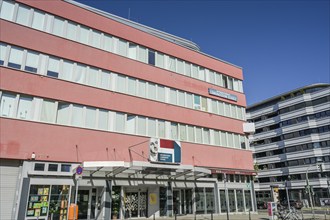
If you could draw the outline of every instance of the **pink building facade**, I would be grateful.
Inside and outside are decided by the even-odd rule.
[[[79,219],[102,219],[138,217],[168,216],[176,214],[218,214],[254,211],[255,207],[252,178],[254,174],[252,156],[244,129],[246,101],[242,86],[242,68],[202,53],[193,42],[147,27],[77,3],[58,0],[50,1],[2,1],[0,5],[1,44],[0,70],[1,182],[1,219],[47,219],[51,216],[55,219],[66,220],[69,216],[69,205],[76,203],[79,209]]]

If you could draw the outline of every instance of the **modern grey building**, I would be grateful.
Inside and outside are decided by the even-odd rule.
[[[258,172],[255,182],[256,197],[258,201],[270,201],[272,196],[272,190],[277,187],[279,191],[278,199],[283,200],[286,196],[285,185],[289,190],[289,195],[290,199],[302,200],[309,204],[309,195],[306,186],[308,181],[311,188],[311,198],[313,198],[315,205],[324,205],[324,199],[330,198],[329,180],[330,176],[330,84],[314,84],[287,92],[247,107],[247,118],[249,122],[255,123],[256,132],[251,138],[251,147],[253,150],[255,168]]]

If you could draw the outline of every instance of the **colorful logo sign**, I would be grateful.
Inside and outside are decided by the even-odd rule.
[[[168,140],[155,138],[151,138],[149,144],[149,160],[152,162],[173,163],[181,163],[181,143],[178,141]]]

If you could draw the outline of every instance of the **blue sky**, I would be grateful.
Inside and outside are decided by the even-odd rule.
[[[146,1],[132,0],[77,0],[80,2],[111,13],[169,33],[192,41],[198,44],[203,52],[242,67],[244,76],[244,91],[249,105],[297,88],[314,83],[330,83],[329,68],[329,32],[330,26],[329,22],[330,0],[324,0],[240,0],[229,0],[225,1],[219,0],[150,0]]]

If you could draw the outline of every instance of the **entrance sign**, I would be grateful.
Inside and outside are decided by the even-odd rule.
[[[155,138],[151,138],[149,144],[149,159],[151,162],[172,163],[181,163],[181,143],[178,141],[168,140]]]

